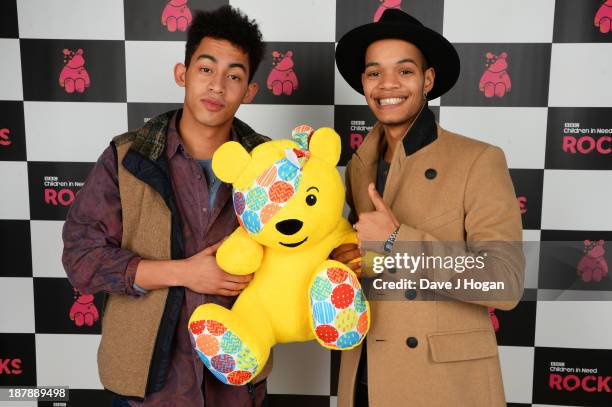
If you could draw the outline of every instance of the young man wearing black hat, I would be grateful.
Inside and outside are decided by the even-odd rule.
[[[467,302],[465,296],[456,301],[427,301],[440,293],[417,289],[406,289],[404,301],[371,301],[372,325],[365,346],[342,353],[337,406],[390,406],[491,407],[506,406],[495,335],[488,314],[488,306],[508,310],[516,306],[523,290],[524,261],[520,245],[522,230],[519,210],[503,151],[496,147],[446,131],[437,124],[427,102],[447,92],[458,79],[460,64],[456,50],[445,38],[400,10],[386,10],[379,22],[354,28],[339,41],[336,51],[337,66],[344,79],[364,97],[378,121],[349,162],[346,169],[347,200],[351,209],[351,217],[362,247],[369,242],[384,242],[384,250],[392,254],[407,242],[423,248],[437,244],[437,254],[459,256],[489,253],[485,269],[478,277],[505,283],[504,301],[476,300]],[[356,246],[345,245],[332,252],[332,258],[347,263],[361,254]],[[502,251],[494,242],[507,242]],[[445,242],[461,242],[451,249]]]

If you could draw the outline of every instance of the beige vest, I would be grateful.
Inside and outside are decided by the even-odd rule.
[[[98,365],[100,380],[105,388],[120,395],[144,398],[158,331],[162,318],[169,289],[158,289],[136,298],[124,295],[108,295],[104,310],[102,322],[102,337],[98,352]],[[122,248],[137,254],[143,258],[155,260],[171,259],[171,213],[161,196],[151,187],[138,179],[123,167],[122,162],[133,142],[118,141],[116,145],[117,150],[119,187],[123,220]],[[272,356],[268,363],[255,379],[254,384],[263,381],[272,369]]]
[[[125,396],[145,397],[147,382],[158,330],[162,317],[169,289],[159,289],[137,298],[124,295],[108,295],[102,321],[102,337],[98,353],[98,364],[100,379],[106,389]],[[161,196],[152,188],[139,180],[126,170],[121,163],[131,144],[130,142],[117,145],[119,187],[122,207],[123,225],[122,248],[134,252],[146,259],[171,259],[171,213]]]

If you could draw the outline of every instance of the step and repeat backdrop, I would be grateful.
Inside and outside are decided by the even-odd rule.
[[[376,20],[385,8],[400,7],[452,40],[461,56],[462,72],[455,89],[430,104],[443,127],[502,147],[506,154],[523,219],[525,241],[567,241],[563,259],[547,265],[530,258],[524,300],[511,312],[489,311],[496,330],[508,406],[612,406],[612,302],[596,301],[612,290],[612,274],[604,273],[612,259],[612,0],[312,0],[306,1],[232,0],[228,2],[259,21],[268,49],[255,79],[261,88],[252,104],[241,106],[237,116],[262,133],[274,138],[287,137],[294,125],[333,126],[344,139],[340,171],[375,122],[361,95],[348,88],[334,67],[335,42],[352,27]],[[61,230],[66,213],[96,160],[113,136],[138,127],[158,113],[182,106],[183,90],[173,83],[172,66],[184,59],[185,28],[191,23],[189,10],[217,8],[228,0],[2,0],[0,8],[0,386],[69,385],[72,406],[103,406],[111,400],[97,378],[96,354],[100,331],[101,295],[83,295],[71,287],[61,266]],[[269,389],[273,406],[336,406],[338,355],[310,343],[276,347]],[[294,71],[283,88],[271,86],[280,68]],[[548,301],[562,296],[580,301]]]

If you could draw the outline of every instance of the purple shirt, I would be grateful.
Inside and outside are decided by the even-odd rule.
[[[121,248],[122,230],[122,213],[118,186],[117,165],[113,151],[110,145],[101,155],[70,209],[63,229],[64,249],[62,260],[70,282],[83,293],[105,292],[136,296],[140,294],[133,287],[136,269],[141,258],[132,252]],[[168,126],[166,150],[173,189],[182,219],[186,258],[190,257],[232,233],[238,225],[232,206],[230,185],[222,184],[216,194],[213,206],[209,206],[208,186],[202,169],[197,161],[187,154],[177,129],[177,113]],[[151,394],[143,403],[130,401],[131,406],[155,407],[225,406],[253,406],[245,386],[232,386],[223,384],[206,369],[192,347],[187,326],[188,320],[195,308],[203,303],[214,302],[227,307],[232,305],[235,298],[200,294],[185,288],[185,297],[178,322],[170,368],[164,388],[159,392]],[[264,386],[258,386],[257,393],[262,393]],[[231,139],[237,140],[232,128]]]

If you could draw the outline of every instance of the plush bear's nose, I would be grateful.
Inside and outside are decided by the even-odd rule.
[[[292,235],[298,232],[303,226],[303,222],[299,220],[295,219],[290,219],[279,222],[275,225],[277,230],[281,233],[285,235]]]

